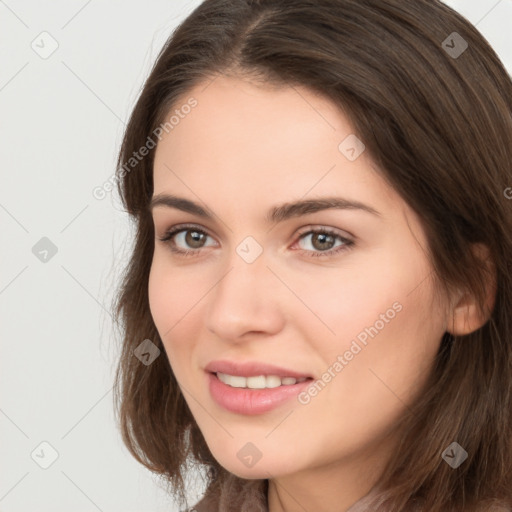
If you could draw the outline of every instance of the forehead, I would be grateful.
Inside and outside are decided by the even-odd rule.
[[[169,133],[165,133],[157,146],[154,164],[154,194],[166,192],[188,197],[193,200],[203,199],[214,211],[226,197],[233,205],[238,201],[248,208],[253,201],[261,206],[302,198],[308,195],[336,195],[373,204],[380,212],[402,200],[377,173],[369,156],[363,151],[359,157],[351,162],[340,149],[340,143],[355,135],[350,121],[330,100],[307,89],[294,86],[271,88],[253,84],[241,79],[219,76],[214,81],[200,84],[183,96],[168,115],[178,114]],[[196,100],[194,108],[179,110],[192,99]]]
[[[241,79],[220,76],[209,82],[200,84],[179,99],[172,108],[170,114],[178,110],[192,98],[196,99],[196,106],[173,127],[169,134],[163,134],[165,141],[163,145],[171,146],[175,153],[179,153],[183,143],[192,143],[197,149],[214,151],[210,158],[218,158],[215,149],[231,149],[232,156],[240,156],[236,145],[241,143],[243,148],[252,150],[246,158],[253,157],[254,151],[261,160],[268,154],[275,158],[276,148],[281,148],[291,156],[300,154],[319,146],[330,144],[337,148],[336,143],[341,136],[353,133],[350,123],[328,99],[302,87],[292,86],[284,86],[279,88],[257,85]],[[301,144],[306,138],[310,142],[305,149]]]

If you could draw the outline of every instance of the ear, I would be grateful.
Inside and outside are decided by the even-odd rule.
[[[459,291],[452,306],[448,322],[448,332],[454,335],[465,335],[475,331],[481,327],[488,321],[494,307],[497,287],[497,278],[494,263],[490,256],[490,252],[487,246],[481,243],[477,243],[472,246],[473,253],[484,263],[486,270],[486,275],[485,279],[486,287],[486,297],[484,307],[484,314],[481,313],[476,298],[468,291]]]

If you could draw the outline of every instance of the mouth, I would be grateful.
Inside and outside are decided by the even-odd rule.
[[[314,380],[310,377],[302,377],[298,378],[292,377],[281,377],[277,375],[260,375],[247,377],[238,375],[232,375],[220,372],[210,372],[214,375],[222,382],[227,385],[234,388],[255,389],[272,389],[283,386],[290,386],[309,380]]]
[[[222,408],[232,413],[249,416],[263,414],[279,407],[289,401],[307,388],[314,379],[310,377],[281,377],[274,375],[257,375],[248,377],[226,374],[219,372],[206,372],[208,386],[211,397]]]

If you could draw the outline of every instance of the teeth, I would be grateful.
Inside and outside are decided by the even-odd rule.
[[[266,376],[262,375],[249,377],[237,376],[230,375],[217,372],[217,376],[221,382],[233,387],[255,389],[274,388],[283,385],[292,385],[296,383],[306,381],[305,377],[298,379],[290,377],[285,377],[281,379],[279,376],[272,375]]]
[[[271,376],[268,376],[264,377],[265,381],[265,387],[270,388],[279,387],[282,383],[280,378],[279,377],[270,375]],[[250,379],[249,377],[248,382],[249,387],[251,387],[250,383]]]

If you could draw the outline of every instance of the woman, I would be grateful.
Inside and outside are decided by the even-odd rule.
[[[137,226],[135,245],[115,307],[124,332],[116,385],[118,419],[125,444],[137,460],[162,477],[186,507],[186,480],[197,468],[206,474],[204,497],[192,511],[462,511],[509,510],[512,505],[511,282],[512,244],[512,82],[500,60],[479,32],[457,13],[437,0],[206,0],[177,28],[161,52],[135,106],[120,150],[117,176],[122,202]]]

